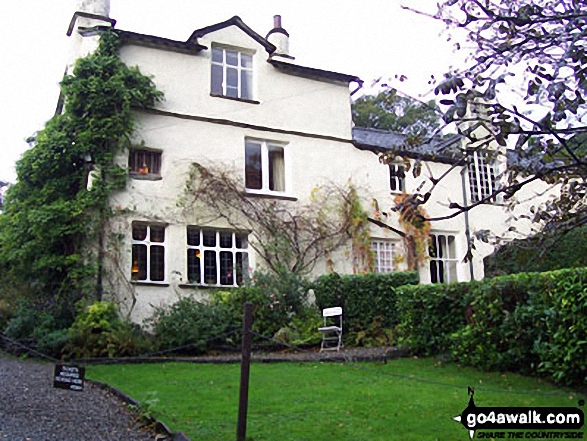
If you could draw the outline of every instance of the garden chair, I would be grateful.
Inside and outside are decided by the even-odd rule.
[[[319,330],[322,334],[322,339],[320,352],[327,350],[334,350],[339,351],[342,345],[342,307],[331,307],[323,310],[324,326],[319,328]]]

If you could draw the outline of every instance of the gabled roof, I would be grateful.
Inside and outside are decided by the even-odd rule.
[[[269,54],[273,53],[276,49],[276,47],[260,35],[258,34],[245,24],[240,17],[235,16],[230,19],[223,22],[208,26],[197,30],[193,32],[187,41],[197,44],[198,39],[209,33],[232,26],[236,26],[265,48]]]
[[[417,146],[413,146],[406,143],[408,136],[396,132],[374,129],[356,127],[352,129],[353,143],[357,148],[364,150],[370,150],[377,153],[382,152],[393,152],[400,156],[404,156],[415,159],[421,159],[436,162],[453,164],[462,159],[461,141],[462,137],[459,135],[450,135],[444,138],[433,138],[430,142]]]

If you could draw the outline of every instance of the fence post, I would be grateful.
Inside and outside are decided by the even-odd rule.
[[[246,437],[246,432],[248,401],[249,378],[250,370],[251,346],[252,335],[251,333],[252,325],[252,317],[253,305],[248,302],[244,304],[243,313],[243,327],[242,348],[241,373],[239,403],[237,430],[237,441],[245,441]]]

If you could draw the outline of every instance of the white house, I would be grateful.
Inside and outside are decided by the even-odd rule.
[[[238,16],[197,30],[184,42],[117,29],[122,41],[120,57],[127,65],[139,67],[165,95],[165,100],[154,109],[135,113],[139,126],[136,147],[118,157],[118,164],[128,168],[130,177],[126,190],[112,196],[111,206],[120,212],[110,227],[119,234],[115,257],[111,257],[104,291],[121,301],[121,307],[137,322],[151,315],[151,307],[169,304],[182,295],[201,292],[206,287],[235,286],[242,282],[239,275],[263,266],[248,243],[247,231],[232,231],[227,224],[177,207],[193,162],[208,166],[222,164],[241,176],[246,197],[285,200],[294,205],[308,200],[314,187],[327,181],[343,186],[351,179],[361,190],[365,210],[372,211],[373,202],[388,212],[396,195],[415,191],[431,184],[430,178],[444,175],[424,207],[431,217],[446,215],[450,202],[463,206],[487,196],[497,185],[498,168],[493,161],[484,163],[484,155],[476,151],[469,166],[457,165],[451,151],[460,148],[460,140],[453,138],[438,144],[435,157],[414,151],[402,151],[402,138],[395,134],[352,127],[350,94],[361,86],[361,80],[355,76],[298,65],[288,51],[289,36],[276,15],[274,24],[265,37],[250,29]],[[486,230],[503,237],[510,227],[510,217],[498,200],[464,214],[432,223],[430,257],[420,266],[421,283],[465,281],[483,278],[483,257],[493,252],[493,245],[477,242],[472,259],[464,261],[473,234]],[[72,40],[70,70],[75,59],[93,50],[97,44],[100,27],[116,25],[109,15],[108,1],[85,1],[73,17],[68,33]],[[377,271],[406,269],[399,256],[405,253],[396,213],[376,216],[370,230]],[[382,164],[376,153],[394,149],[406,156],[426,161],[421,175],[415,179],[400,163]],[[353,271],[349,247],[336,255],[332,269],[345,274]],[[318,262],[313,275],[327,272],[326,263]]]

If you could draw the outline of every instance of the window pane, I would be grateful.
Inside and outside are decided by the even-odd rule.
[[[430,263],[430,267],[431,283],[439,283],[438,268],[439,261],[431,260]]]
[[[438,257],[437,252],[437,244],[436,240],[437,240],[435,235],[430,235],[429,248],[429,256],[432,258],[436,258]]]
[[[188,227],[187,232],[187,241],[188,245],[195,246],[199,246],[200,244],[200,230],[195,228]]]
[[[248,246],[247,240],[247,236],[242,234],[236,234],[236,248],[241,249],[246,249]]]
[[[252,99],[252,71],[246,70],[241,70],[241,93],[240,97],[244,99]]]
[[[236,252],[236,282],[239,286],[242,285],[247,275],[248,267],[248,253]]]
[[[285,191],[285,176],[284,153],[284,149],[281,147],[271,146],[269,149],[269,189],[273,191]]]
[[[188,267],[188,279],[190,283],[201,283],[201,275],[200,270],[201,272],[200,261],[200,250],[194,249],[187,249]]]
[[[232,252],[222,251],[220,254],[220,285],[234,285],[233,262],[233,256]]]
[[[252,56],[247,54],[241,53],[241,66],[245,68],[252,68]]]
[[[204,230],[203,233],[203,245],[207,247],[215,247],[216,245],[216,232],[212,230]]]
[[[213,63],[211,74],[211,91],[213,94],[222,95],[223,93],[223,67],[219,65],[214,65]]]
[[[238,66],[238,52],[229,50],[226,50],[226,64],[232,66]]]
[[[238,88],[236,87],[227,86],[226,95],[226,96],[234,98],[238,98]]]
[[[220,247],[223,248],[232,248],[232,233],[230,232],[221,232],[219,233],[220,239]]]
[[[165,236],[165,228],[162,226],[151,226],[150,229],[150,241],[153,242],[157,242],[159,243],[164,242]]]
[[[245,160],[245,186],[249,189],[262,189],[262,176],[261,153],[261,145],[252,143],[246,143],[245,150],[246,159]]]
[[[238,73],[237,69],[231,68],[227,68],[226,73],[227,78],[226,79],[228,88],[238,88]]]
[[[223,61],[223,49],[216,48],[212,48],[212,61],[222,63]]]
[[[216,253],[213,251],[204,251],[204,281],[206,284],[213,285],[217,284],[217,274],[216,257]]]
[[[446,254],[448,258],[454,259],[456,258],[455,245],[455,237],[453,236],[447,236],[447,247]]]
[[[150,279],[154,281],[164,281],[164,247],[152,245],[150,248]]]
[[[145,240],[147,236],[147,226],[145,225],[133,225],[132,230],[132,236],[133,240]]]
[[[147,276],[147,245],[132,244],[132,255],[131,259],[132,263],[131,272],[131,280],[146,280]]]

